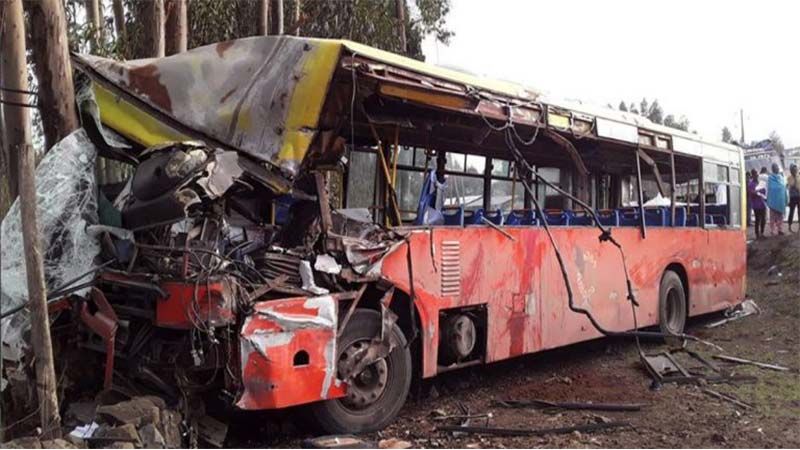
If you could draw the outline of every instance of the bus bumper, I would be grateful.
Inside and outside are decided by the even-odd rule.
[[[337,300],[331,296],[303,297],[268,301],[256,303],[251,314],[245,318],[240,334],[241,388],[236,404],[239,408],[247,410],[274,409],[341,397],[345,394],[345,384],[338,380],[336,370]]]

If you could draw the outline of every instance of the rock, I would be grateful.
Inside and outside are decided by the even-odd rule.
[[[77,447],[68,441],[63,439],[57,438],[57,439],[41,441],[41,449],[76,449]]]
[[[165,400],[161,397],[153,395],[148,395],[144,396],[138,397],[139,398],[150,401],[152,403],[161,410],[163,410],[167,408],[167,406]]]
[[[110,443],[112,444],[106,446],[105,448],[114,449],[134,449],[136,448],[134,444],[129,442],[121,442],[117,441],[117,442]]]
[[[38,438],[34,437],[21,437],[13,440],[2,443],[2,448],[7,449],[42,449],[41,443]]]
[[[113,443],[114,442],[121,442],[130,443],[136,445],[140,445],[141,441],[136,428],[133,424],[128,423],[120,426],[113,427],[101,426],[94,434],[91,438],[100,440],[103,442]]]
[[[480,443],[470,443],[466,445],[466,448],[471,449],[478,449],[482,448]]]
[[[414,446],[408,441],[402,440],[395,438],[382,439],[378,444],[378,448],[383,449],[408,449]]]
[[[157,448],[165,448],[165,440],[163,436],[153,424],[147,424],[139,429],[138,433],[144,448],[152,449]]]
[[[161,433],[164,439],[166,448],[182,448],[183,444],[181,434],[181,424],[182,418],[179,412],[172,410],[161,410]]]
[[[149,399],[145,397],[136,397],[136,398],[111,405],[102,405],[97,408],[97,417],[103,419],[111,424],[133,425],[135,427],[139,427],[150,423],[158,425],[160,422],[160,409]]]
[[[71,426],[90,423],[94,421],[97,405],[94,401],[82,401],[80,402],[74,402],[69,405],[65,414],[65,423],[67,426]]]

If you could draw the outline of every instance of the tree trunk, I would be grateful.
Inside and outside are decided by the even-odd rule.
[[[284,33],[284,0],[275,0],[276,18],[274,29],[274,33],[272,34],[283,35]]]
[[[142,20],[144,32],[142,38],[142,45],[147,57],[163,57],[165,53],[164,36],[164,24],[165,20],[164,13],[164,0],[147,0],[142,6]]]
[[[86,10],[87,22],[90,27],[90,49],[93,54],[97,54],[99,52],[102,35],[102,16],[100,8],[99,0],[84,0],[84,5]]]
[[[401,53],[403,55],[407,54],[407,42],[406,29],[405,8],[406,10],[405,0],[395,0],[396,17],[398,21],[398,35],[400,39]]]
[[[113,10],[114,18],[114,22],[117,39],[123,39],[127,32],[127,28],[125,18],[125,14],[123,2],[122,0],[113,0],[112,6]]]
[[[44,131],[46,148],[50,148],[56,143],[78,128],[71,66],[69,54],[64,7],[62,0],[39,0],[26,4],[32,30],[37,30],[31,34],[32,53],[38,84],[38,102]]]
[[[0,2],[0,33],[0,42],[2,42],[2,52],[0,52],[0,78],[5,88],[25,91],[29,89],[26,64],[24,18],[21,0],[13,0]],[[9,204],[17,197],[19,185],[18,169],[19,165],[19,155],[15,150],[17,145],[31,141],[31,134],[29,109],[4,103],[2,107],[4,121],[3,125],[4,145],[3,150],[7,173],[3,177],[8,183]],[[25,94],[6,91],[0,91],[1,97],[5,102],[21,104],[30,103],[31,97]]]
[[[296,37],[301,35],[300,25],[301,11],[301,6],[302,0],[295,0],[294,21],[295,33]]]
[[[258,0],[258,31],[258,35],[269,35],[269,6],[270,0]]]
[[[166,55],[170,55],[187,51],[188,36],[187,27],[187,0],[166,0],[165,6],[166,12],[165,39],[165,49]]]
[[[26,268],[28,291],[29,311],[31,315],[31,339],[35,362],[36,381],[39,410],[43,439],[61,438],[61,424],[57,396],[57,386],[47,303],[42,251],[36,222],[35,155],[32,145],[22,144],[17,147],[20,154],[20,205],[23,239],[26,250]]]

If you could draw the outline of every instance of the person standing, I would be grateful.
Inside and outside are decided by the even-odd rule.
[[[794,213],[797,209],[798,223],[798,233],[800,233],[800,176],[798,176],[798,167],[795,163],[790,166],[790,174],[787,179],[787,185],[789,200],[788,230],[791,234]]]
[[[772,236],[779,235],[783,235],[783,224],[784,216],[787,205],[787,194],[786,181],[780,167],[777,163],[772,163],[772,172],[769,176],[767,184],[767,206],[769,207],[770,219],[770,228]]]
[[[759,175],[756,169],[751,169],[747,186],[748,198],[748,202],[753,211],[754,221],[755,235],[757,239],[760,239],[764,234],[766,223],[766,205],[765,201],[766,191],[766,187],[759,187]]]

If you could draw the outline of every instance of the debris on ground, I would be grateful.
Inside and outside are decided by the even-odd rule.
[[[724,355],[714,355],[713,358],[734,363],[751,365],[762,368],[767,369],[779,371],[787,371],[791,370],[788,367],[749,360],[742,358],[735,357]]]
[[[755,314],[760,314],[761,311],[753,299],[746,299],[745,301],[725,311],[724,314],[725,318],[708,324],[707,323],[706,328],[714,328],[733,321]]]
[[[604,403],[580,402],[555,402],[533,399],[535,400],[501,400],[496,403],[500,406],[510,408],[530,408],[548,410],[582,410],[605,411],[640,411],[642,407],[647,406],[646,404],[626,404]]]
[[[378,446],[379,449],[408,449],[413,447],[412,443],[408,441],[395,438],[382,439],[384,440],[379,441]]]
[[[542,436],[550,434],[566,434],[575,432],[584,433],[607,430],[616,428],[629,427],[631,423],[625,422],[611,422],[609,423],[596,423],[555,428],[535,429],[523,429],[469,426],[465,427],[461,426],[443,426],[437,427],[437,431],[466,433],[471,434],[482,434],[502,436]]]
[[[753,406],[740,400],[729,394],[721,393],[707,388],[703,388],[702,392],[707,394],[718,399],[726,401],[734,404],[744,409],[753,409]]]
[[[378,448],[374,442],[352,435],[325,435],[327,436],[322,436],[305,439],[302,443],[302,448],[315,449],[359,449]]]

